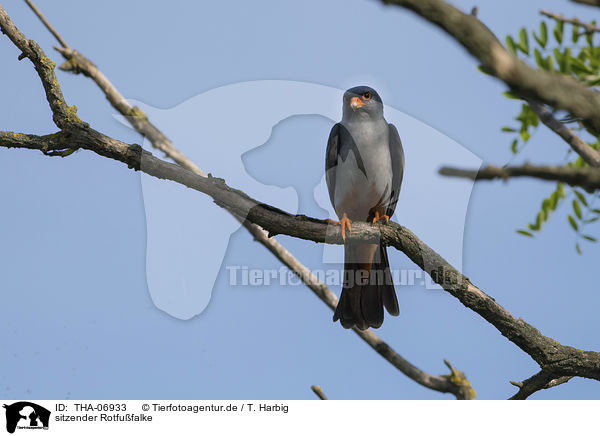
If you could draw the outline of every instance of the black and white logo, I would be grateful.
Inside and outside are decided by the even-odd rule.
[[[43,407],[31,402],[22,401],[7,405],[2,405],[6,410],[6,430],[10,433],[14,433],[16,429],[48,429],[50,416],[51,412]]]

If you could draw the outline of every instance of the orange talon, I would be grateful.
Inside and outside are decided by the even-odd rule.
[[[351,222],[350,220],[345,213],[344,213],[340,221],[341,228],[342,232],[342,237],[345,242],[345,229],[347,226],[349,233],[351,230]]]
[[[376,210],[375,215],[374,219],[373,217],[372,223],[374,224],[378,221],[382,219],[385,220],[386,224],[390,222],[389,221],[390,217],[389,216],[385,214],[381,215]]]
[[[349,233],[351,230],[351,220],[347,217],[348,216],[344,213],[340,221],[336,221],[331,219],[325,219],[324,221],[331,224],[337,224],[341,225],[342,237],[345,241],[345,230],[347,226]]]

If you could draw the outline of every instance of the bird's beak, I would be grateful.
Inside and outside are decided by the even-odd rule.
[[[355,110],[365,105],[365,103],[358,97],[352,97],[350,103],[351,108],[354,110]]]

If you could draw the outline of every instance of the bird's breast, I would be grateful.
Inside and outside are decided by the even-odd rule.
[[[349,152],[345,161],[339,158],[336,176],[335,208],[338,215],[346,213],[351,220],[366,220],[371,209],[379,205],[384,205],[389,199],[392,180],[392,169],[389,145],[389,128],[386,122],[377,124],[373,123],[366,125],[353,125],[345,126],[351,135],[356,146],[354,152]],[[359,153],[359,159],[354,153]]]

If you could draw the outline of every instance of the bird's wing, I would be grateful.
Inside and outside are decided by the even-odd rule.
[[[390,202],[388,206],[386,214],[391,217],[394,213],[399,196],[403,177],[405,159],[401,141],[396,127],[390,123],[389,126],[389,144],[392,169],[392,188],[390,198]]]
[[[340,128],[340,124],[336,123],[331,130],[328,141],[326,152],[325,168],[326,176],[326,181],[328,188],[331,203],[335,206],[334,197],[335,193],[336,173],[338,158],[340,138],[339,132]]]
[[[344,162],[351,151],[354,156],[358,170],[366,176],[366,170],[358,148],[353,138],[348,130],[340,122],[333,126],[329,136],[326,154],[326,180],[328,187],[331,203],[335,206],[334,200],[336,183],[336,174],[339,156]]]

